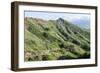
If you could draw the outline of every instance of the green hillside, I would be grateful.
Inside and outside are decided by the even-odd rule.
[[[54,60],[60,60],[75,59],[90,58],[90,32],[75,25],[69,22],[68,21],[61,18],[60,18],[56,20],[45,20],[37,18],[26,17],[24,20],[25,22],[25,61],[37,61]]]

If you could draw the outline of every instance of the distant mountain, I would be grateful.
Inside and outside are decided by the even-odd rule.
[[[25,23],[25,61],[35,61],[52,60],[56,60],[73,59],[90,58],[90,32],[88,30],[84,30],[80,27],[77,26],[72,23],[68,22],[68,21],[61,18],[60,18],[56,20],[46,20],[35,18],[29,17],[27,17],[24,19]]]
[[[89,29],[90,29],[90,21],[89,20],[84,18],[85,19],[78,19],[71,21],[73,23],[78,26],[82,28]]]

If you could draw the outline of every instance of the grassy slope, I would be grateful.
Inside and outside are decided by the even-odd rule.
[[[55,60],[60,59],[58,60],[66,59],[70,59],[85,58],[89,58],[90,56],[90,36],[89,32],[84,30],[77,26],[72,24],[67,21],[62,19],[62,18],[57,19],[59,20],[50,20],[48,21],[40,19],[32,18],[25,18],[25,61],[33,61],[50,60]]]

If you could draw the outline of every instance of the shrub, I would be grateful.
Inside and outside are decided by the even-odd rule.
[[[90,49],[89,45],[84,44],[84,45],[81,46],[82,48],[88,51],[89,49],[90,51]]]
[[[60,44],[59,45],[60,48],[65,48],[64,44],[62,43]]]
[[[47,28],[44,28],[44,30],[49,31],[51,29]]]
[[[53,55],[43,55],[42,58],[42,60],[54,60],[55,59]]]
[[[34,60],[30,57],[29,56],[28,61],[32,61]]]
[[[57,59],[60,60],[70,59],[74,59],[75,58],[67,55],[63,55],[65,56],[61,56]]]
[[[80,42],[76,40],[74,40],[71,42],[77,45],[80,45]]]
[[[49,35],[45,32],[43,32],[43,36],[47,38],[48,36]]]
[[[90,58],[90,54],[88,53],[86,53],[82,54],[84,55],[77,57],[81,59],[82,58]]]

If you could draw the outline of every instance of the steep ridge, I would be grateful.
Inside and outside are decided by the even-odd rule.
[[[52,60],[62,60],[67,59],[65,60],[70,59],[80,59],[82,58],[87,59],[85,58],[90,58],[90,32],[86,30],[85,30],[78,26],[73,24],[74,23],[68,22],[68,21],[61,18],[60,18],[56,20],[45,20],[37,18],[26,17],[24,20],[25,22],[25,61],[35,61]]]

